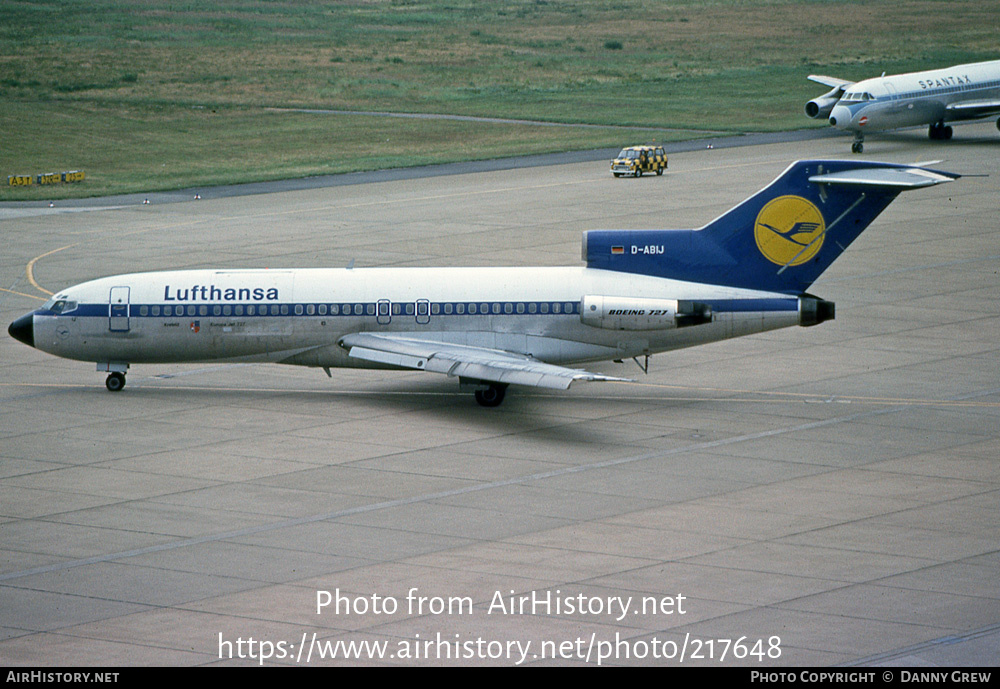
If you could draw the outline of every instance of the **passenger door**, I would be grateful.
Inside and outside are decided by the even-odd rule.
[[[130,329],[129,306],[130,288],[126,286],[111,287],[109,298],[109,330],[112,332],[128,332]]]
[[[428,324],[430,320],[430,304],[428,300],[424,299],[419,299],[416,303],[416,322],[419,324]]]
[[[377,302],[377,323],[380,325],[388,325],[391,321],[391,302],[386,299],[382,299]]]

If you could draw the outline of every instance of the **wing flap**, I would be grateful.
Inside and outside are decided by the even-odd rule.
[[[406,335],[363,333],[356,333],[341,337],[340,346],[349,349],[349,356],[379,363],[445,374],[449,376],[556,389],[567,389],[575,380],[600,381],[629,381],[629,379],[608,376],[546,363],[517,353],[421,339]]]
[[[524,369],[519,370],[506,368],[504,364],[495,362],[491,364],[467,363],[458,363],[448,375],[483,380],[488,380],[497,382],[555,389],[568,389],[576,377],[565,376],[558,373],[548,373]]]
[[[426,369],[426,358],[417,356],[359,346],[356,346],[351,349],[350,356],[374,362],[388,364],[405,368]]]

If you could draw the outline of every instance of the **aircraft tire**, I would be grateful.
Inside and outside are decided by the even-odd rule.
[[[996,123],[997,129],[1000,130],[1000,119],[999,117]]]
[[[113,372],[106,378],[106,386],[109,391],[114,392],[120,392],[125,386],[126,382],[125,375],[119,372]]]
[[[950,126],[946,126],[940,123],[936,124],[930,125],[928,133],[931,140],[950,140],[953,136],[953,128]]]
[[[502,403],[506,392],[506,385],[501,385],[490,385],[487,389],[475,391],[475,399],[480,406],[487,407],[497,407]]]
[[[860,142],[856,142],[852,144],[852,153],[859,154],[863,153],[863,144]]]

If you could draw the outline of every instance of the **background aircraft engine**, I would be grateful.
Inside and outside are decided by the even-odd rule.
[[[812,119],[827,118],[838,101],[839,97],[840,89],[838,88],[818,98],[808,101],[805,106],[805,114]]]
[[[671,300],[587,295],[581,299],[581,320],[586,325],[602,329],[638,331],[649,330],[659,330],[706,323],[712,320],[711,308],[706,304],[684,300]]]

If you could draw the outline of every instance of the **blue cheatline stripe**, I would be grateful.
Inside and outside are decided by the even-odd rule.
[[[159,303],[155,304],[131,303],[129,313],[130,318],[214,317],[239,317],[243,318],[300,316],[304,317],[371,316],[414,317],[418,315],[440,317],[451,316],[514,315],[545,316],[578,315],[580,311],[579,301],[517,302],[471,301],[455,302],[389,302],[392,308],[391,313],[379,313],[379,302],[349,302],[295,303],[273,302],[248,303],[188,302],[176,305]],[[34,313],[41,316],[109,317],[109,304],[105,303],[80,304],[73,310],[58,314],[41,308]]]
[[[379,315],[378,302],[325,302],[319,303],[224,304],[204,303],[176,305],[150,304],[131,304],[129,318],[163,318],[214,317],[218,318],[299,317],[374,317]],[[478,302],[435,302],[428,305],[428,313],[421,312],[419,316],[446,317],[469,316],[544,316],[577,315],[581,312],[579,302]],[[734,312],[786,312],[798,310],[798,298],[727,299],[696,300],[709,305],[717,313]],[[46,310],[39,310],[34,313],[43,316],[94,317],[109,317],[109,305],[105,303],[94,304],[80,304],[75,310],[59,314]],[[418,316],[416,302],[389,302],[393,307],[402,306],[401,312],[381,313],[382,318],[388,316],[399,318]]]

